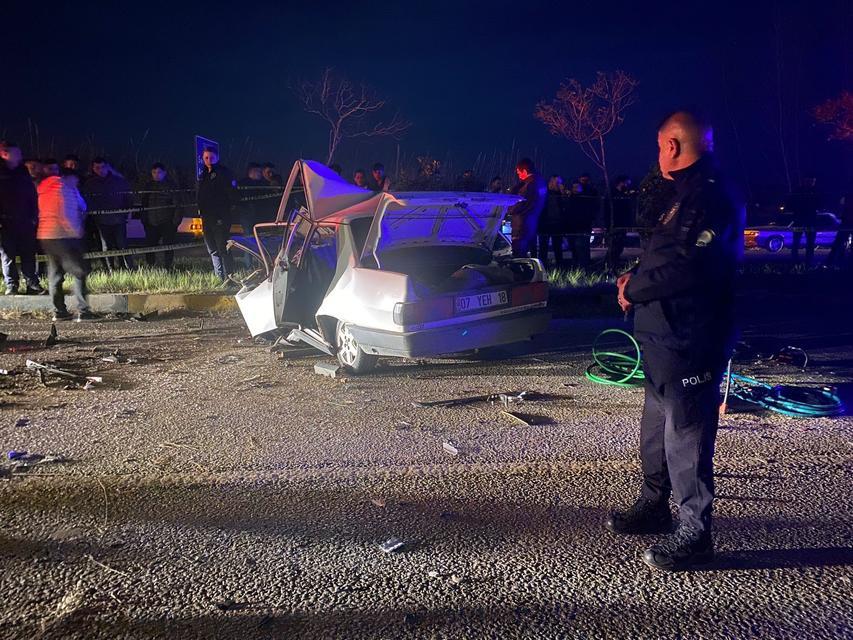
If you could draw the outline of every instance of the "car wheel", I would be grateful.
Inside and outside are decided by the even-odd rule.
[[[768,240],[767,247],[770,252],[775,253],[780,252],[784,247],[784,241],[782,237],[777,235],[778,236],[773,236]]]
[[[365,373],[374,368],[378,360],[378,356],[365,353],[350,330],[350,325],[341,321],[338,321],[336,330],[337,356],[339,362],[344,368],[357,374]]]

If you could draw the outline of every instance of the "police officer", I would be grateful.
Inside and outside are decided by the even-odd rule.
[[[733,304],[736,269],[741,253],[745,209],[730,193],[712,163],[713,129],[695,114],[679,111],[666,118],[658,132],[659,160],[662,175],[675,183],[676,196],[660,217],[637,269],[618,278],[618,300],[623,310],[635,309],[635,334],[643,349],[645,381],[645,401],[641,423],[641,457],[644,480],[640,498],[627,511],[611,513],[605,527],[618,534],[666,533],[671,531],[670,493],[678,507],[679,525],[675,532],[645,551],[642,559],[650,566],[673,572],[713,559],[711,515],[714,492],[712,461],[719,414],[719,386],[731,349],[734,331]]]
[[[519,181],[509,192],[521,196],[525,199],[508,209],[511,220],[511,233],[512,253],[513,257],[527,257],[536,247],[536,237],[539,217],[545,206],[547,191],[547,185],[543,177],[537,173],[533,161],[528,158],[523,158],[517,162],[516,171]]]

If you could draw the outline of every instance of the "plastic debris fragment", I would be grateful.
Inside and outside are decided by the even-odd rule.
[[[459,453],[457,446],[452,441],[448,440],[442,444],[442,448],[449,454],[456,457]]]
[[[405,542],[400,539],[396,537],[393,537],[380,544],[382,551],[389,554],[400,550],[405,546]]]

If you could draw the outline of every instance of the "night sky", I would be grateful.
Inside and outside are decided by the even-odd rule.
[[[121,10],[111,3],[20,3],[4,10],[3,95],[0,110],[0,135],[18,140],[28,154],[104,151],[118,163],[132,164],[139,138],[150,131],[137,153],[141,165],[157,160],[189,166],[196,132],[223,143],[223,162],[249,151],[250,159],[275,161],[284,171],[297,156],[325,159],[326,132],[321,122],[302,112],[290,88],[300,78],[314,78],[326,66],[374,86],[413,126],[399,144],[404,160],[428,154],[449,163],[457,174],[480,154],[509,153],[512,148],[540,159],[546,171],[573,175],[594,168],[571,143],[553,138],[531,115],[537,100],[553,96],[561,79],[571,76],[589,84],[597,70],[625,69],[639,80],[638,99],[610,141],[611,170],[641,176],[655,158],[655,126],[667,110],[684,105],[701,105],[716,122],[718,156],[731,175],[754,194],[786,183],[780,147],[777,63],[781,64],[783,128],[791,175],[815,172],[826,188],[842,189],[851,176],[849,153],[840,142],[826,143],[826,131],[813,124],[807,109],[851,86],[850,51],[853,1],[835,0],[824,2],[589,2],[465,3],[457,2],[319,3],[137,3]],[[347,172],[381,159],[393,169],[396,141],[344,141],[338,159]],[[39,127],[39,149],[32,149],[28,118]]]

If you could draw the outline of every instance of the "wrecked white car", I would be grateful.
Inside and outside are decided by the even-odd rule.
[[[252,336],[278,331],[290,342],[301,341],[338,358],[341,365],[358,374],[370,370],[380,356],[425,357],[458,353],[526,340],[546,330],[550,317],[547,311],[548,287],[541,264],[537,259],[518,259],[497,255],[493,250],[506,210],[520,198],[502,194],[426,192],[410,193],[374,193],[349,184],[322,164],[302,160],[293,166],[275,222],[255,225],[255,247],[237,246],[252,253],[263,267],[247,280],[235,297]],[[291,197],[298,182],[302,182],[301,204],[295,206]]]

